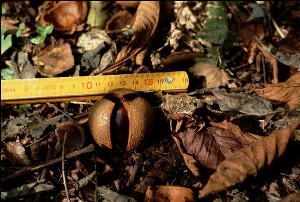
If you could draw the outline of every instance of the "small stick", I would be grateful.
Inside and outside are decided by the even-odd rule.
[[[68,191],[66,178],[65,171],[65,155],[66,157],[65,152],[65,144],[68,134],[69,133],[65,132],[64,137],[62,148],[62,156],[61,160],[62,166],[62,174],[63,182],[66,194],[67,201],[70,202],[69,191]]]
[[[33,172],[48,166],[61,162],[62,158],[63,157],[59,157],[42,164],[36,166],[30,167],[25,168],[18,171],[9,176],[1,178],[1,183],[5,182],[20,176],[28,173]],[[95,145],[91,144],[90,145],[78,151],[75,151],[66,155],[66,159],[71,159],[78,156],[88,153],[92,152],[94,150],[94,146]]]

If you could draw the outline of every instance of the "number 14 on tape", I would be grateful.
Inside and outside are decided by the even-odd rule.
[[[128,88],[133,90],[146,92],[162,90],[168,92],[177,92],[184,91],[188,88],[189,80],[187,73],[183,71],[177,71],[175,72],[143,73],[139,74],[126,74],[114,75],[92,76],[70,77],[43,78],[27,79],[5,80],[1,80],[1,102],[4,104],[31,103],[51,101],[83,100],[96,99],[113,89],[120,88]]]

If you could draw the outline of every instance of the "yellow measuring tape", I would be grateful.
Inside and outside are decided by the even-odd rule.
[[[174,72],[147,73],[133,74],[108,75],[98,76],[63,77],[49,78],[24,79],[6,80],[1,80],[1,104],[8,104],[36,103],[45,102],[72,101],[97,100],[112,89],[121,88],[127,88],[138,91],[147,92],[162,90],[168,92],[182,92],[186,90],[189,83],[189,79],[187,73],[183,71],[178,71]]]

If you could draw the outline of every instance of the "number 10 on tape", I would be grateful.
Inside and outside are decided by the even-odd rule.
[[[183,71],[179,71],[175,72],[144,73],[138,74],[126,74],[114,75],[92,76],[70,77],[43,78],[29,79],[1,80],[1,102],[5,104],[29,103],[51,101],[83,100],[96,99],[113,89],[120,88],[127,88],[138,91],[156,91],[160,90],[168,92],[177,92],[184,91],[188,88],[189,81],[187,73]]]

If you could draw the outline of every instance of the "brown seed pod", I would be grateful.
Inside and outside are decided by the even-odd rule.
[[[111,149],[117,147],[121,149],[129,151],[139,146],[151,133],[154,123],[154,112],[150,104],[137,93],[133,90],[120,88],[111,91],[100,100],[95,103],[89,112],[89,126],[93,137],[98,145]]]

